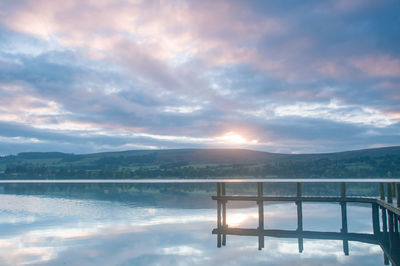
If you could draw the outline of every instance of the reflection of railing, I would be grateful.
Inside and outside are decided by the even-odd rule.
[[[346,184],[342,182],[340,185],[340,197],[318,196],[319,197],[302,196],[302,184],[297,182],[297,192],[296,196],[263,196],[263,183],[257,183],[258,191],[258,196],[252,196],[226,195],[225,183],[217,183],[217,195],[211,198],[217,201],[217,228],[213,229],[212,233],[217,235],[217,247],[226,246],[226,235],[258,236],[258,247],[260,251],[264,246],[264,237],[291,238],[298,238],[298,251],[303,253],[303,239],[318,239],[343,240],[343,250],[345,255],[349,255],[349,241],[354,241],[378,245],[381,247],[384,253],[384,262],[387,266],[390,260],[393,265],[400,265],[400,236],[399,232],[400,206],[400,184],[387,183],[386,199],[385,196],[383,183],[379,183],[380,198],[366,197],[350,197],[346,196]],[[341,217],[342,227],[340,232],[329,232],[307,231],[303,230],[303,221],[302,202],[328,202],[339,203],[341,207]],[[264,229],[264,202],[295,202],[297,206],[297,230],[268,230]],[[258,227],[255,229],[233,228],[228,227],[226,220],[226,205],[228,201],[253,201],[258,203]],[[347,219],[347,203],[360,203],[371,204],[372,216],[372,234],[362,233],[354,233],[348,232]],[[393,205],[393,191],[397,199],[396,206]],[[382,227],[380,225],[380,219],[381,217]]]

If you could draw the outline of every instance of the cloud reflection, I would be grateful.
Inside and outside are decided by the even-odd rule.
[[[321,241],[305,240],[303,254],[297,254],[297,240],[266,238],[266,248],[262,251],[257,251],[257,239],[253,237],[228,236],[228,247],[217,250],[215,237],[210,233],[215,224],[216,214],[214,209],[187,209],[132,206],[117,202],[25,196],[1,195],[0,206],[1,235],[0,240],[0,261],[2,265],[38,264],[43,265],[77,264],[94,265],[102,264],[113,265],[152,265],[161,263],[165,265],[196,265],[213,264],[236,265],[255,265],[268,263],[274,265],[300,265],[308,263],[330,265],[338,264],[357,265],[361,262],[377,264],[381,261],[381,249],[370,245],[350,242],[351,257],[344,257],[342,251],[342,243],[338,241]],[[293,217],[291,213],[292,204],[266,204],[266,228],[278,225],[291,230]],[[240,227],[252,226],[258,208],[228,209],[228,225],[235,226],[235,220]],[[331,219],[324,219],[336,210],[332,204],[314,204],[313,209],[319,206],[320,212],[309,221],[309,227],[322,223],[330,223]],[[360,215],[356,217],[370,216],[370,209],[351,206]],[[369,225],[357,222],[359,218],[354,220],[361,225],[369,229]],[[310,214],[305,207],[304,219]]]

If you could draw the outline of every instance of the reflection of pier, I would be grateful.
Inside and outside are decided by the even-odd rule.
[[[258,196],[248,196],[226,195],[225,183],[217,183],[217,195],[212,197],[217,203],[217,228],[213,229],[212,233],[217,235],[217,247],[226,246],[226,235],[253,236],[258,236],[258,247],[260,251],[264,246],[264,237],[287,238],[298,238],[298,251],[303,253],[303,239],[343,240],[343,251],[345,255],[349,255],[349,241],[354,241],[378,245],[381,247],[384,253],[384,262],[386,265],[390,262],[394,265],[400,265],[400,235],[399,230],[400,208],[400,184],[387,183],[386,188],[386,198],[384,191],[384,184],[379,183],[380,198],[364,197],[350,197],[346,196],[346,183],[340,183],[340,196],[336,197],[323,196],[302,196],[302,184],[297,182],[297,192],[296,196],[263,196],[263,183],[257,183],[258,191]],[[316,202],[320,203],[324,202],[339,203],[341,207],[341,215],[342,227],[340,232],[329,232],[307,231],[303,230],[303,219],[302,202]],[[268,230],[264,229],[264,202],[295,202],[297,206],[297,230]],[[258,228],[254,229],[236,228],[229,228],[226,221],[226,203],[229,201],[255,201],[258,205]],[[354,233],[348,232],[347,219],[347,203],[363,203],[371,205],[372,233]],[[397,199],[395,207],[393,204],[393,194],[395,194]]]

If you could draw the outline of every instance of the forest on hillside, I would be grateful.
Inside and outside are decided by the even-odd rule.
[[[135,179],[146,178],[217,178],[221,177],[228,178],[277,178],[345,178],[352,177],[363,178],[400,177],[400,154],[387,154],[352,156],[345,156],[341,157],[336,154],[329,156],[312,156],[278,157],[268,160],[262,159],[251,162],[243,163],[236,161],[232,163],[219,163],[192,161],[187,160],[183,157],[166,159],[160,159],[156,152],[142,155],[98,156],[89,160],[87,156],[81,155],[64,155],[56,154],[32,158],[25,155],[10,157],[1,157],[0,162],[1,171],[0,178],[40,178],[64,178],[131,178]]]

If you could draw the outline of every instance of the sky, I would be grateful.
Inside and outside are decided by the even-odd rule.
[[[14,154],[28,151],[55,151],[78,153],[140,149],[199,148],[244,148],[271,152],[294,153],[330,152],[387,146],[400,145],[400,2],[396,0],[369,1],[365,0],[288,1],[190,0],[120,0],[57,1],[49,0],[0,0],[0,155]]]

